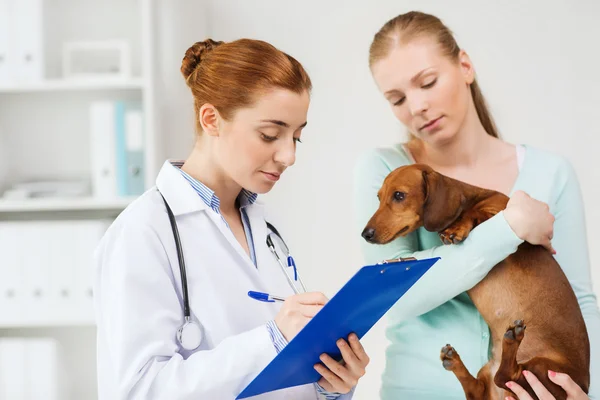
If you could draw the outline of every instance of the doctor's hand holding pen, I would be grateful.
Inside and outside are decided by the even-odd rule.
[[[356,386],[359,379],[364,376],[366,367],[370,360],[358,338],[355,334],[351,334],[347,339],[341,338],[336,342],[343,358],[343,362],[338,362],[325,353],[320,356],[321,364],[316,364],[313,368],[323,376],[318,382],[321,387],[329,392],[348,393]],[[298,294],[284,298],[269,295],[267,301],[283,301],[283,305],[275,318],[275,322],[280,331],[288,342],[320,311],[328,300],[324,294],[316,292]]]

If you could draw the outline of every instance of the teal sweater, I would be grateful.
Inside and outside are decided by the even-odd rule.
[[[417,258],[441,257],[440,261],[388,312],[386,335],[390,342],[386,352],[386,365],[382,380],[381,399],[464,399],[463,391],[454,374],[444,369],[439,358],[440,349],[448,342],[455,347],[469,371],[475,376],[488,359],[491,348],[489,329],[465,292],[482,280],[494,265],[515,251],[521,242],[504,219],[503,213],[499,213],[473,230],[469,237],[461,244],[444,246],[437,235],[422,228],[387,245],[373,245],[363,241],[362,248],[367,263],[398,257],[413,256]],[[586,323],[591,343],[591,377],[590,398],[600,399],[600,314],[596,298],[592,289],[583,205],[577,177],[571,165],[564,159],[541,150],[526,146],[525,158],[512,192],[522,190],[538,200],[548,203],[555,217],[553,245],[557,252],[556,257],[574,289]],[[400,146],[391,148],[372,150],[360,158],[355,170],[355,204],[358,235],[378,207],[377,192],[387,174],[398,167],[413,163]]]

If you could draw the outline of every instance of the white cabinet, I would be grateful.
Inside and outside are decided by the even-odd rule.
[[[60,344],[61,357],[68,378],[67,399],[96,399],[95,332],[91,293],[91,252],[104,229],[137,195],[120,195],[99,197],[91,190],[93,173],[90,119],[90,106],[98,101],[132,104],[141,110],[143,140],[141,150],[144,165],[142,179],[146,189],[152,186],[164,155],[157,147],[156,128],[159,122],[155,97],[156,78],[154,74],[155,24],[153,0],[0,0],[0,246],[2,253],[0,263],[0,339],[9,338],[3,346],[15,342],[15,338],[40,337],[51,338]],[[70,43],[107,43],[111,41],[125,42],[130,58],[128,73],[109,77],[94,75],[64,76],[65,44]],[[32,198],[17,185],[32,182],[60,182],[84,183],[85,193],[76,195],[39,194]],[[1,197],[11,188],[12,198]]]

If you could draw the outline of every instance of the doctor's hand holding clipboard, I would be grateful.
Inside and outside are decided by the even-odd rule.
[[[158,175],[155,185],[125,209],[106,232],[94,255],[94,302],[97,326],[97,359],[99,400],[132,399],[235,399],[286,346],[319,311],[328,300],[321,293],[306,293],[288,249],[275,227],[265,220],[264,207],[256,197],[270,191],[286,169],[294,164],[296,147],[306,124],[311,82],[301,63],[265,42],[246,39],[225,43],[208,39],[189,48],[183,57],[181,72],[192,93],[197,133],[194,147],[186,161],[166,161]],[[257,395],[254,399],[349,400],[370,359],[355,335],[338,340],[343,364],[324,354],[315,368],[322,377],[318,382],[299,385]],[[266,301],[257,301],[248,294],[253,291],[267,294]],[[275,301],[273,295],[281,296],[280,301]],[[169,132],[180,136],[186,132]]]
[[[342,355],[343,363],[339,363],[327,354],[322,354],[320,359],[323,364],[316,364],[315,368],[323,377],[318,383],[322,388],[330,392],[348,393],[355,387],[359,379],[364,376],[366,367],[370,360],[358,338],[355,334],[351,334],[347,341],[341,338],[337,341],[337,345]],[[321,310],[328,300],[322,293],[313,292],[311,293],[297,294],[286,299],[280,311],[275,318],[275,322],[287,342],[291,341],[294,336]]]

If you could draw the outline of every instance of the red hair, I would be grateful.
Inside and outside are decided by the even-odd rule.
[[[194,97],[197,130],[201,132],[198,114],[202,104],[211,103],[225,120],[230,120],[237,109],[250,106],[254,103],[259,95],[276,88],[286,89],[301,94],[306,91],[310,92],[312,86],[310,78],[302,66],[297,60],[268,43],[258,40],[242,39],[226,43],[209,39],[196,43],[187,50],[182,62],[181,71]]]

